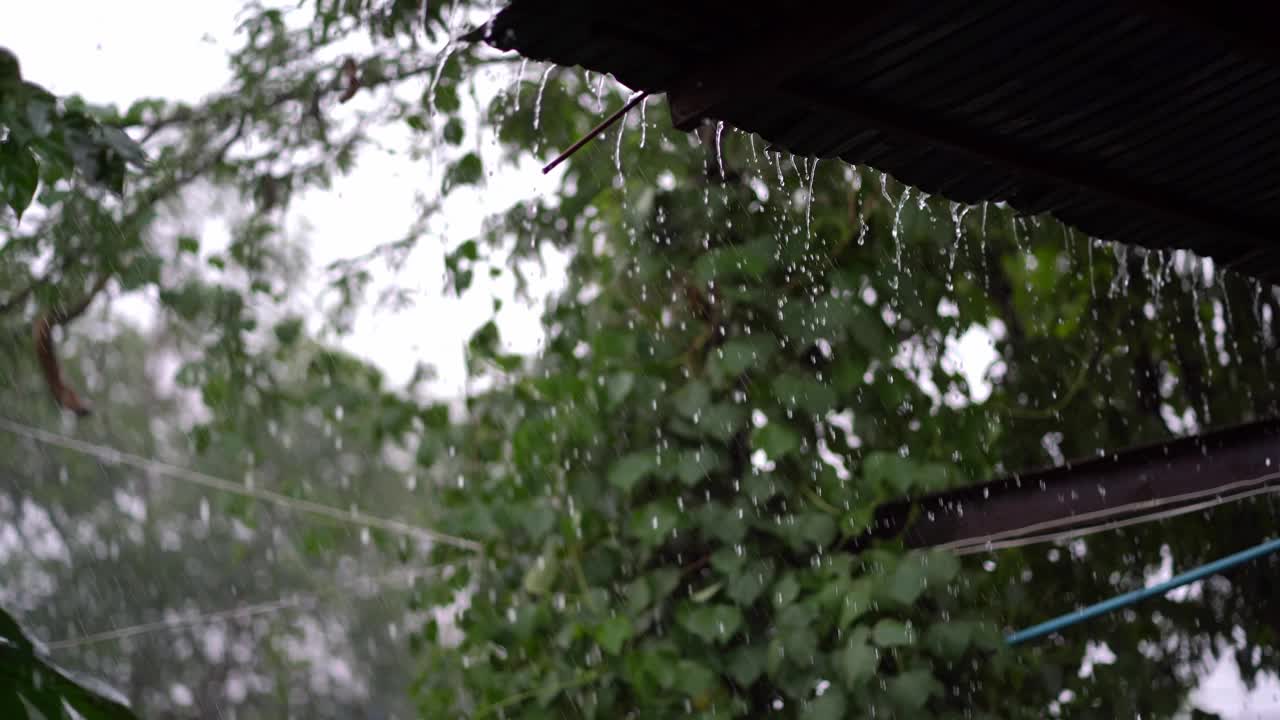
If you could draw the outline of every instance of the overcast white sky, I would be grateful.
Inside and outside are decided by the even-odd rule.
[[[194,101],[220,87],[227,76],[226,52],[234,46],[233,31],[240,0],[118,0],[110,3],[79,0],[8,2],[0,30],[0,45],[14,49],[23,64],[24,75],[59,94],[80,93],[92,102],[115,102],[122,107],[142,96]],[[533,164],[489,178],[485,192],[458,193],[446,208],[439,238],[424,240],[397,281],[415,289],[416,306],[400,313],[366,310],[358,319],[353,334],[342,342],[349,349],[381,366],[396,384],[405,382],[419,360],[435,365],[441,373],[440,392],[460,390],[465,377],[462,350],[466,338],[490,313],[488,292],[460,300],[444,296],[440,248],[474,236],[485,216],[505,208],[517,198],[553,190],[557,176],[543,177]],[[428,174],[423,162],[377,152],[365,152],[354,174],[337,182],[330,192],[308,195],[292,212],[312,227],[309,250],[314,270],[336,259],[354,256],[400,236],[411,223],[414,193],[439,188],[439,179]],[[1245,691],[1232,660],[1219,663],[1197,693],[1198,704],[1232,718],[1280,718],[1280,684],[1268,683],[1251,694]],[[541,338],[538,307],[517,307],[510,302],[502,320],[503,334],[514,350],[534,352]],[[967,336],[957,357],[974,380],[991,362],[989,339],[980,333]],[[563,283],[563,262],[551,257],[548,274],[538,283],[544,293]],[[510,295],[509,286],[496,286],[494,295]]]

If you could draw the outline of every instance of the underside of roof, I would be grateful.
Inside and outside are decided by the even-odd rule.
[[[1204,2],[996,0],[967,2],[819,3],[762,8],[719,0],[600,3],[586,0],[515,0],[476,34],[492,45],[531,58],[608,73],[634,89],[667,94],[675,125],[688,129],[707,119],[725,121],[791,152],[873,166],[925,191],[962,202],[1003,201],[1026,213],[1048,213],[1096,237],[1150,247],[1188,249],[1248,275],[1274,282],[1280,276],[1280,44],[1271,37],[1269,13]]]

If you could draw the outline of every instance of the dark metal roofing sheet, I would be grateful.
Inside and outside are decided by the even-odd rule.
[[[933,495],[914,501],[897,501],[878,508],[872,530],[859,543],[878,537],[902,537],[910,547],[940,547],[970,552],[1052,541],[1201,510],[1280,489],[1280,421],[1274,419],[1233,427],[1041,471],[1010,476],[991,482]]]
[[[914,1],[867,5],[823,2],[769,11],[720,0],[601,3],[584,0],[514,0],[483,29],[489,44],[534,58],[608,73],[632,88],[670,95],[673,104],[694,108],[688,118],[672,110],[682,126],[703,115],[728,122],[798,154],[832,157],[885,170],[911,185],[964,202],[1005,201],[1025,212],[1048,212],[1094,236],[1156,248],[1185,247],[1268,282],[1280,279],[1280,146],[1280,45],[1267,38],[1267,18],[1203,2],[1080,0],[1064,3],[1041,0]]]

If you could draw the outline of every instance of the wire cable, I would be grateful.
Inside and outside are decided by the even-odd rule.
[[[306,513],[357,526],[381,530],[430,542],[436,542],[472,552],[482,552],[482,545],[475,541],[397,520],[371,515],[355,509],[344,510],[310,500],[295,498],[270,490],[253,487],[227,480],[208,474],[26,425],[0,416],[0,429],[31,440],[93,457],[105,463],[126,465],[175,480],[270,503],[288,509]]]
[[[44,643],[44,647],[50,650],[66,649],[103,642],[122,639],[159,631],[172,630],[223,621],[236,620],[309,606],[322,597],[328,595],[349,593],[357,589],[358,583],[338,584],[323,590],[307,593],[295,593],[270,601],[247,604],[229,609],[170,618],[163,620],[137,624]],[[362,578],[363,584],[372,588],[380,588],[395,580],[407,579],[410,583],[432,571],[439,570],[441,566],[431,566],[419,569],[402,569],[389,572],[380,577]]]

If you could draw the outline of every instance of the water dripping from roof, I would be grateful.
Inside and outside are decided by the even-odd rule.
[[[645,147],[647,131],[647,110],[648,96],[646,95],[642,100],[640,104],[640,118],[641,134],[639,146],[643,149]]]
[[[522,58],[519,68],[513,83],[511,93],[514,97],[513,111],[518,112],[520,108],[521,93],[520,92],[528,62],[527,58]],[[438,78],[440,70],[444,66],[440,65],[437,69],[436,77]],[[436,80],[433,78],[433,88]]]
[[[556,65],[548,65],[544,70],[541,76],[538,87],[534,108],[533,129],[536,133],[539,128],[544,93],[551,73],[554,69]]]
[[[722,139],[725,126],[725,121],[718,121],[715,131],[715,151],[720,177],[723,180],[726,176],[723,159],[722,144]]]

